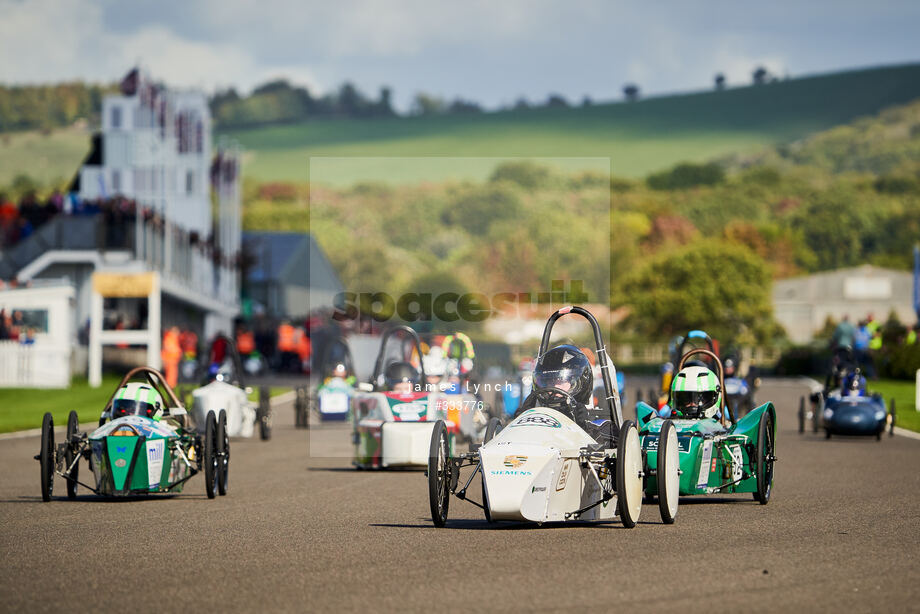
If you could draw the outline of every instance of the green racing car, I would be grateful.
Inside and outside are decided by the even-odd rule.
[[[189,415],[161,373],[151,367],[137,367],[126,374],[105,405],[97,428],[90,433],[80,432],[77,413],[70,411],[64,442],[55,445],[52,413],[44,414],[41,431],[41,449],[35,457],[41,464],[41,493],[43,501],[51,500],[55,474],[65,479],[68,498],[75,499],[79,485],[98,495],[120,497],[181,492],[186,481],[199,472],[204,471],[208,498],[227,494],[230,451],[225,410],[207,412],[204,428],[199,432]],[[85,460],[94,477],[93,486],[80,481],[80,460]]]
[[[773,482],[775,457],[775,409],[772,403],[766,403],[752,410],[740,419],[734,419],[726,404],[722,363],[713,352],[701,348],[690,351],[681,358],[677,374],[672,381],[667,405],[659,411],[644,402],[637,403],[637,415],[641,445],[646,454],[646,496],[653,497],[659,494],[658,475],[674,475],[660,469],[677,463],[680,470],[677,484],[661,484],[668,497],[659,497],[659,506],[672,505],[677,495],[683,496],[722,493],[752,493],[755,500],[765,505],[769,501]],[[659,442],[665,438],[669,439],[667,458],[658,458]],[[710,365],[718,368],[718,376],[700,360],[690,360],[699,355],[705,357]]]

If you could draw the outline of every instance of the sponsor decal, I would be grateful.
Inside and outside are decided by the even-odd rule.
[[[522,470],[492,470],[489,475],[498,476],[531,476],[534,474],[530,471]]]
[[[528,458],[527,456],[509,455],[504,458],[503,463],[505,467],[512,468],[516,468],[526,463]]]
[[[705,440],[703,446],[702,459],[700,465],[700,471],[697,482],[697,488],[703,488],[708,485],[710,462],[712,460],[712,454],[713,442],[710,440]]]
[[[161,439],[159,440],[150,440],[146,442],[146,449],[148,465],[148,485],[150,489],[158,488],[164,459],[165,447],[165,441]]]
[[[125,467],[127,463],[125,459],[117,459],[115,462],[115,466],[121,468]]]
[[[678,437],[678,448],[680,453],[686,453],[690,451],[691,438],[682,438]],[[659,437],[652,439],[650,435],[646,440],[646,450],[651,451],[658,451]]]
[[[532,493],[539,492],[544,492],[548,489],[544,486],[540,487],[533,486],[535,487],[532,487]]]
[[[571,460],[567,460],[564,464],[560,473],[555,490],[558,492],[564,489],[566,484],[568,475],[569,475],[572,462]]]
[[[552,428],[561,428],[561,423],[556,419],[549,415],[540,413],[524,414],[513,422],[510,426],[514,427],[519,426],[540,426]]]
[[[125,446],[116,446],[116,452],[119,453],[126,453],[127,449],[127,447]]]
[[[407,418],[411,417],[416,419],[421,415],[425,414],[427,410],[425,405],[417,403],[400,403],[392,406],[391,410],[401,418]]]

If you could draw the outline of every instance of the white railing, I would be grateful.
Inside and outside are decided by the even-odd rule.
[[[0,341],[0,387],[47,388],[69,388],[71,379],[70,362],[71,352],[69,347],[58,347],[51,345],[28,345],[13,341]]]

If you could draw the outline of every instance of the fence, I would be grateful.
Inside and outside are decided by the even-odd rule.
[[[0,341],[0,387],[59,388],[69,387],[71,378],[70,363],[71,352],[69,347],[57,347],[49,345],[20,344],[16,341]]]
[[[662,364],[670,359],[667,344],[626,344],[614,343],[608,347],[608,352],[615,365],[639,365]],[[768,347],[760,347],[756,348],[744,348],[741,352],[741,361],[745,364],[755,364],[759,366],[774,365],[779,358],[781,353],[778,348]]]

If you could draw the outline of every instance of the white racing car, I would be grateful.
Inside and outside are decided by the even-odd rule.
[[[442,528],[447,522],[450,494],[483,508],[487,520],[531,521],[538,523],[578,520],[611,521],[618,517],[625,527],[635,527],[642,507],[644,475],[657,473],[657,469],[646,467],[635,422],[623,420],[619,397],[613,385],[615,370],[606,353],[600,327],[592,314],[583,308],[569,306],[555,311],[546,324],[537,360],[533,397],[507,426],[499,430],[496,422],[490,421],[484,444],[476,451],[454,456],[451,451],[448,425],[439,420],[433,427],[427,471],[431,512],[434,525]],[[607,418],[600,423],[584,419],[590,412],[577,397],[591,392],[591,373],[588,365],[583,390],[538,384],[541,362],[548,356],[551,331],[556,320],[565,314],[578,314],[587,319],[593,330],[606,398],[599,400]],[[467,498],[467,490],[478,474],[482,483],[483,502],[479,503]],[[663,488],[659,494],[676,514],[677,498],[673,488]],[[677,465],[673,463],[666,468],[668,479],[658,480],[664,484],[677,484]],[[676,440],[667,439],[663,443],[666,455],[677,453]],[[474,467],[472,473],[461,482],[460,473],[464,467]],[[576,359],[569,351],[562,351],[562,362]],[[582,407],[582,414],[568,408]]]
[[[234,342],[226,337],[219,336],[211,344],[217,343],[220,338],[226,348],[223,362],[208,369],[207,383],[192,392],[192,414],[197,424],[204,425],[208,411],[226,410],[227,422],[226,428],[228,437],[253,437],[257,424],[261,439],[266,440],[271,437],[271,411],[266,394],[260,394],[260,402],[256,403],[249,400],[250,389],[244,385],[242,364]]]
[[[487,422],[482,405],[473,395],[449,394],[440,391],[438,385],[428,383],[422,359],[421,342],[416,332],[408,326],[397,326],[386,331],[383,336],[371,380],[359,385],[353,399],[353,441],[355,448],[353,463],[357,468],[427,467],[432,430],[439,421],[444,426],[448,442],[452,450],[457,439],[474,442],[482,439]]]

